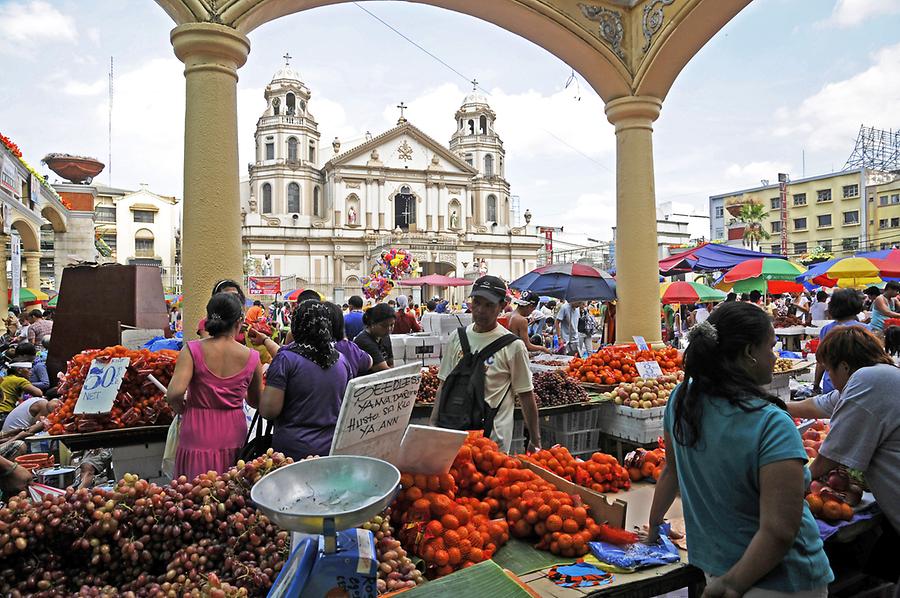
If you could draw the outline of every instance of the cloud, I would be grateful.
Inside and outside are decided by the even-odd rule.
[[[75,42],[77,38],[77,30],[73,19],[62,13],[47,2],[40,0],[34,0],[28,3],[20,2],[10,2],[0,6],[0,51],[18,53],[26,49],[31,49],[39,44],[58,42]]]
[[[96,96],[108,90],[108,80],[100,79],[92,83],[86,83],[78,81],[70,81],[65,84],[62,90],[66,95],[75,96]]]
[[[900,4],[895,0],[837,0],[832,13],[829,18],[819,24],[821,25],[845,28],[856,26],[871,18],[882,15],[900,14]]]
[[[547,156],[576,155],[581,152],[595,158],[608,157],[615,148],[614,128],[605,119],[603,101],[596,95],[586,94],[577,102],[568,89],[545,95],[532,89],[521,93],[508,93],[500,89],[493,89],[487,99],[489,104],[497,115],[496,129],[508,150],[514,150],[517,158],[524,159]],[[450,82],[428,90],[410,101],[406,116],[415,125],[445,145],[454,131],[453,116],[469,92]],[[396,107],[391,105],[384,107],[383,116],[388,126],[393,126],[398,115]]]
[[[784,162],[762,161],[756,161],[741,165],[734,162],[725,169],[725,173],[728,178],[738,180],[747,185],[754,186],[762,180],[776,181],[778,173],[791,173],[791,165]]]
[[[607,191],[580,194],[573,202],[569,200],[564,202],[568,209],[552,216],[551,221],[535,222],[540,225],[562,226],[567,237],[571,235],[595,238],[601,240],[610,240],[612,236],[612,227],[616,225],[615,192],[614,188]]]
[[[775,115],[777,124],[772,130],[773,135],[781,137],[800,137],[807,146],[820,150],[837,150],[849,152],[861,124],[883,128],[895,126],[897,115],[900,111],[900,43],[882,48],[873,54],[871,67],[845,80],[829,83],[820,90],[802,101],[798,106],[780,108]]]

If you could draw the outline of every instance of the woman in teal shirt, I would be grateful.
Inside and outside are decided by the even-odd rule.
[[[767,314],[754,305],[736,302],[719,306],[705,323],[693,327],[685,354],[685,382],[675,390],[665,412],[666,465],[656,487],[650,515],[651,541],[680,488],[689,542],[689,562],[705,571],[709,582],[704,596],[738,597],[746,595],[824,597],[833,578],[816,523],[803,497],[810,479],[801,438],[783,403],[760,388],[771,381],[774,364],[774,330]]]

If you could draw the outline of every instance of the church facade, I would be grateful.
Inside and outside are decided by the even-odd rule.
[[[494,127],[496,116],[483,96],[474,91],[466,97],[455,115],[455,130],[447,147],[425,134],[402,115],[395,127],[380,134],[344,144],[337,138],[322,148],[317,123],[310,109],[311,92],[287,63],[279,69],[265,91],[267,107],[257,123],[255,161],[249,167],[249,177],[241,182],[242,236],[248,273],[292,277],[296,288],[311,287],[338,301],[360,292],[361,283],[382,253],[392,247],[407,249],[418,258],[422,273],[474,278],[485,272],[511,281],[536,267],[537,253],[544,243],[530,224],[517,224],[511,203],[510,186],[505,177],[505,149]],[[423,289],[431,297],[438,289]]]

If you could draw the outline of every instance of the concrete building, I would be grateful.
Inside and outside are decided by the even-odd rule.
[[[815,176],[788,182],[786,218],[782,218],[780,190],[777,183],[714,195],[709,198],[710,234],[713,240],[722,241],[730,245],[742,245],[745,225],[737,219],[742,206],[751,202],[763,205],[767,213],[762,225],[771,238],[763,241],[760,249],[766,252],[781,253],[781,231],[784,226],[787,232],[787,256],[798,259],[818,247],[837,256],[850,254],[862,250],[875,250],[900,240],[900,229],[891,237],[892,218],[900,216],[900,175],[864,169],[846,171]]]
[[[709,217],[704,214],[698,214],[694,206],[672,202],[663,202],[657,208],[656,230],[657,234],[657,253],[658,259],[663,259],[707,240],[706,236],[709,225]],[[613,227],[613,245],[618,240],[617,227]]]
[[[250,176],[241,183],[242,235],[249,273],[289,277],[296,288],[309,286],[337,299],[361,292],[361,283],[383,251],[393,247],[409,249],[421,265],[421,274],[470,275],[484,271],[511,280],[535,268],[537,252],[544,242],[531,226],[514,223],[509,184],[504,173],[505,149],[495,126],[496,116],[484,96],[473,90],[454,114],[455,130],[447,147],[428,136],[405,118],[402,107],[397,126],[380,134],[346,142],[335,138],[326,149],[320,146],[311,93],[296,71],[287,63],[278,69],[265,91],[267,107],[257,124],[255,162],[249,166]]]

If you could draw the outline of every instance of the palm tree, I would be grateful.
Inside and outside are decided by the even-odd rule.
[[[768,240],[771,235],[764,229],[762,224],[766,219],[767,212],[761,204],[756,202],[748,202],[742,206],[739,215],[736,220],[746,225],[743,235],[744,244],[748,246],[752,250],[758,250],[762,240]]]

